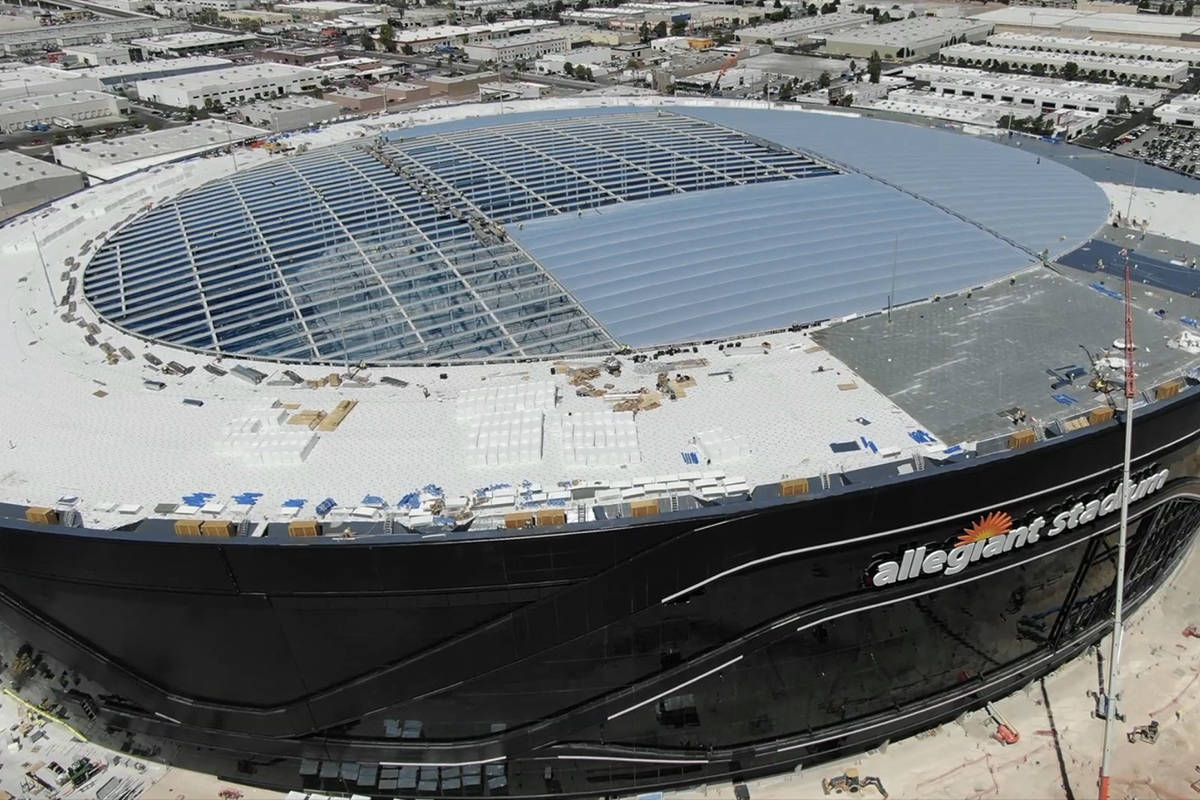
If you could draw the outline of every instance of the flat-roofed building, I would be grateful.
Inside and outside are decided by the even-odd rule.
[[[928,85],[940,94],[974,97],[984,100],[1015,104],[1043,110],[1065,109],[1115,114],[1122,95],[1128,98],[1132,108],[1137,109],[1152,107],[1161,102],[1165,95],[1164,90],[1101,84],[1024,75],[990,73],[980,70],[933,64],[915,64],[904,69],[905,76]]]
[[[1188,95],[1179,95],[1173,98],[1167,103],[1155,109],[1153,113],[1162,123],[1187,127],[1200,127],[1200,94],[1192,94]]]
[[[129,46],[115,45],[75,45],[63,49],[64,56],[76,63],[80,63],[95,66],[126,64],[132,60]]]
[[[100,66],[79,70],[77,74],[97,79],[103,87],[123,86],[133,84],[140,80],[145,80],[198,73],[230,67],[232,63],[229,59],[207,56],[188,56],[179,58],[163,59],[154,59],[123,64]]]
[[[423,84],[395,81],[379,83],[372,86],[372,90],[383,94],[388,106],[422,101],[428,99],[431,95],[431,87],[427,84]]]
[[[0,219],[5,219],[83,188],[85,178],[76,171],[10,150],[0,150]]]
[[[734,32],[735,39],[742,43],[793,41],[801,40],[816,34],[824,34],[829,32],[861,25],[870,19],[865,15],[847,11],[839,11],[826,14],[813,16],[797,16],[777,22],[766,23],[743,28]]]
[[[207,119],[179,127],[115,138],[54,146],[52,150],[55,160],[62,164],[103,180],[108,180],[143,169],[153,164],[166,162],[228,147],[264,136],[268,131],[258,128],[221,120]]]
[[[247,34],[224,33],[213,31],[190,31],[171,35],[134,39],[130,44],[147,56],[161,55],[174,56],[194,55],[202,53],[224,51],[243,48],[259,41],[255,36]]]
[[[934,17],[915,17],[888,23],[837,31],[826,36],[825,51],[830,54],[857,57],[869,57],[874,52],[887,59],[904,59],[931,55],[954,42],[983,42],[992,31],[992,24],[968,18]]]
[[[235,116],[244,123],[275,132],[280,132],[307,128],[337,117],[342,113],[342,108],[338,103],[303,95],[296,95],[275,99],[247,104],[236,109]]]
[[[7,55],[34,53],[75,45],[102,42],[124,42],[139,37],[164,35],[189,30],[189,24],[183,21],[152,18],[130,18],[115,20],[104,20],[45,26],[36,29],[0,32],[0,51]]]
[[[15,69],[0,70],[0,99],[15,97],[27,97],[83,90],[98,90],[103,89],[99,81],[81,72],[63,70],[40,66],[22,66]]]
[[[18,131],[30,124],[59,124],[57,120],[68,120],[79,125],[93,120],[118,119],[128,104],[126,100],[101,91],[80,90],[69,92],[23,97],[10,97],[0,101],[0,130],[9,132]]]
[[[254,55],[261,60],[296,66],[306,66],[327,59],[336,59],[337,55],[335,51],[329,48],[315,47],[297,47],[295,48],[268,48],[255,51]]]
[[[1078,77],[1111,79],[1125,81],[1147,82],[1168,86],[1177,86],[1187,79],[1189,65],[1183,61],[1161,61],[1102,55],[1095,56],[973,44],[956,44],[941,49],[940,58],[952,62],[964,62],[968,66],[982,66],[1003,65],[1007,67],[1033,68],[1039,65],[1049,68],[1050,74],[1061,74],[1067,64],[1076,64]]]
[[[1193,68],[1200,67],[1200,46],[1189,47],[1185,46],[1139,42],[1128,42],[1066,36],[1052,36],[1029,33],[1005,32],[988,36],[987,43],[991,45],[1057,53],[1067,53],[1094,56],[1111,56],[1159,61],[1183,61]]]
[[[385,95],[351,88],[343,88],[332,92],[327,92],[323,95],[323,99],[336,104],[343,110],[361,113],[370,113],[384,110],[386,103]]]
[[[500,79],[499,73],[492,71],[486,71],[455,76],[430,76],[424,80],[429,86],[431,96],[445,95],[454,98],[476,95],[481,84],[495,81]]]
[[[1157,43],[1200,42],[1200,18],[1154,14],[1140,14],[1088,11],[1050,8],[1010,7],[984,12],[974,18],[992,24],[998,32],[1014,31],[1085,36],[1091,35],[1126,41],[1141,41]]]
[[[1097,127],[1105,115],[1099,112],[1063,109],[1043,111],[1039,108],[1018,104],[905,89],[891,91],[887,96],[865,103],[870,108],[990,128],[1003,127],[1012,119],[1023,119],[1033,117],[1049,120],[1056,135],[1063,135],[1069,139]]]
[[[333,19],[346,14],[369,13],[376,11],[378,7],[372,4],[345,2],[341,0],[309,0],[305,2],[283,3],[274,5],[276,11],[289,14],[294,18],[315,21]]]
[[[498,40],[464,45],[464,49],[468,57],[474,60],[499,64],[510,64],[517,61],[532,61],[548,54],[566,52],[569,48],[568,40],[564,37],[552,32],[517,35]]]
[[[206,100],[232,105],[316,89],[323,74],[318,70],[279,64],[264,63],[238,66],[194,74],[138,81],[136,85],[137,94],[141,99],[177,108],[203,108]]]

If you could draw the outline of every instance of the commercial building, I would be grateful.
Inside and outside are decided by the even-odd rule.
[[[247,34],[224,33],[212,31],[192,31],[163,36],[134,39],[130,44],[145,56],[165,55],[174,57],[224,51],[243,48],[259,41],[257,37]]]
[[[157,59],[96,67],[80,70],[77,74],[98,80],[101,85],[107,88],[134,84],[138,81],[192,74],[230,67],[232,63],[229,59],[207,56],[189,56],[169,59]]]
[[[1069,139],[1098,126],[1105,115],[1101,113],[1067,109],[1046,111],[1020,104],[905,89],[894,90],[886,96],[864,104],[870,108],[943,120],[988,128],[1002,127],[1010,119],[1020,119],[1037,116],[1049,119],[1054,124],[1054,133]]]
[[[778,22],[767,23],[748,27],[735,31],[735,38],[742,43],[793,41],[801,40],[816,34],[820,34],[861,25],[870,18],[864,15],[846,11],[838,11],[832,13],[814,16],[797,16]]]
[[[142,99],[177,108],[202,108],[207,100],[218,101],[224,106],[316,89],[322,76],[319,70],[268,63],[238,66],[194,74],[138,81],[136,85],[137,94]]]
[[[570,48],[567,39],[559,34],[549,32],[524,34],[498,40],[464,45],[464,49],[468,57],[474,60],[499,64],[508,64],[518,61],[532,61],[548,54],[565,52]]]
[[[481,84],[479,88],[479,97],[482,102],[514,100],[536,100],[542,98],[551,88],[547,85],[529,81],[506,81]]]
[[[337,59],[336,51],[328,48],[314,47],[299,47],[295,48],[268,48],[255,51],[254,55],[261,60],[296,66],[306,66],[327,59]]]
[[[943,60],[956,63],[965,62],[965,66],[989,66],[998,64],[1029,69],[1039,66],[1046,67],[1051,74],[1061,74],[1067,64],[1075,64],[1080,77],[1112,79],[1129,82],[1145,82],[1168,86],[1177,86],[1187,79],[1188,63],[1181,61],[1160,61],[1101,55],[1094,56],[1022,49],[989,45],[957,44],[941,48],[940,55]]]
[[[83,188],[84,184],[83,176],[78,172],[10,150],[0,150],[0,219],[5,219],[52,200]]]
[[[33,123],[58,124],[57,120],[69,120],[77,124],[95,120],[120,118],[121,113],[127,106],[126,100],[101,91],[80,90],[68,92],[24,97],[10,97],[0,101],[0,130],[10,132],[22,130],[26,125]]]
[[[1200,94],[1192,94],[1173,97],[1170,102],[1155,109],[1153,113],[1162,123],[1187,127],[1200,127]]]
[[[0,50],[6,55],[18,55],[43,52],[75,45],[102,42],[122,42],[149,35],[158,36],[189,30],[187,22],[150,18],[131,18],[127,19],[95,21],[47,26],[38,29],[0,32]]]
[[[14,69],[0,70],[0,99],[15,97],[27,97],[83,90],[100,90],[102,86],[98,80],[83,73],[39,66],[22,66]]]
[[[64,56],[73,62],[96,66],[126,64],[131,61],[130,47],[118,45],[75,45],[63,49]]]
[[[988,36],[987,43],[991,45],[1056,53],[1065,53],[1092,56],[1111,56],[1158,61],[1183,61],[1193,68],[1200,67],[1200,46],[1184,46],[1138,42],[1127,42],[1065,36],[1051,36],[1028,33],[1006,32]]]
[[[310,127],[334,118],[341,114],[341,107],[338,103],[302,95],[292,96],[246,104],[237,108],[234,116],[246,124],[276,132],[295,130]]]
[[[635,46],[640,47],[644,46],[635,32],[614,30],[585,25],[571,24],[557,27],[552,30],[555,34],[566,37],[572,47],[582,44],[587,44],[599,46]]]
[[[346,14],[367,13],[376,11],[378,6],[363,3],[345,2],[338,0],[309,0],[305,2],[301,2],[277,4],[274,7],[276,11],[289,14],[294,18],[312,21],[330,20]]]
[[[573,66],[582,65],[592,69],[594,76],[607,75],[613,60],[613,52],[610,48],[600,47],[581,47],[558,53],[549,54],[538,59],[534,65],[536,73],[543,74],[559,75],[564,73],[564,65],[569,63]]]
[[[429,84],[422,84],[395,81],[379,83],[372,86],[373,91],[382,93],[388,106],[427,100],[431,95],[431,90]]]
[[[992,31],[992,24],[967,18],[935,17],[915,17],[880,25],[874,25],[835,32],[826,37],[825,51],[830,54],[857,57],[868,57],[874,52],[887,59],[901,59],[928,56],[955,42],[983,42]]]
[[[55,160],[59,163],[103,180],[110,180],[152,165],[208,152],[264,136],[269,131],[236,123],[209,119],[179,127],[115,138],[54,146],[52,150]]]
[[[455,76],[430,76],[424,79],[429,87],[430,95],[434,97],[441,95],[453,98],[459,98],[476,95],[481,84],[495,81],[500,78],[499,73],[492,71],[485,71]]]
[[[374,93],[351,88],[343,88],[332,92],[327,92],[322,96],[326,100],[336,104],[344,111],[360,113],[370,113],[385,110],[386,100],[383,94]]]
[[[1037,32],[1078,36],[1097,35],[1112,39],[1158,43],[1170,43],[1183,41],[1200,42],[1200,18],[1154,14],[1139,14],[1077,11],[1066,9],[1020,7],[1010,7],[982,13],[974,18],[994,25],[997,32]]]
[[[1064,109],[1114,114],[1123,97],[1127,97],[1133,109],[1152,107],[1161,102],[1166,93],[1161,90],[1100,84],[1024,75],[990,73],[974,69],[932,64],[915,64],[903,70],[905,76],[926,84],[942,95],[955,95],[1016,104],[1046,110]]]

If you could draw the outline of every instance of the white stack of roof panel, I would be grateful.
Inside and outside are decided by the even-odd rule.
[[[467,449],[470,462],[476,466],[489,466],[537,462],[542,459],[542,450],[544,415],[540,410],[513,411],[509,410],[487,414],[471,419],[468,424]]]
[[[632,413],[599,411],[567,414],[562,419],[564,459],[569,464],[592,466],[604,466],[640,463],[641,457],[636,428]]]
[[[498,413],[552,409],[555,405],[556,389],[552,382],[526,382],[512,385],[483,387],[460,392],[457,403],[457,419],[461,422],[469,421],[475,418]]]
[[[728,434],[722,427],[700,432],[696,437],[696,444],[710,463],[718,463],[744,457],[748,454],[748,444],[745,436]]]

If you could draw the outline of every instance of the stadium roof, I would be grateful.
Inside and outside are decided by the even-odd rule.
[[[1056,252],[1089,237],[1107,213],[1107,199],[1088,179],[1052,162],[1034,166],[1012,150],[926,129],[832,116],[708,108],[679,113],[602,109],[448,123],[307,154],[221,180],[160,206],[109,238],[88,267],[83,288],[96,310],[111,322],[139,335],[205,351],[303,362],[317,360],[389,363],[520,358],[613,349],[617,342],[650,345],[739,334],[884,307],[891,289],[894,252],[896,304],[993,280],[1025,266],[1043,248]]]

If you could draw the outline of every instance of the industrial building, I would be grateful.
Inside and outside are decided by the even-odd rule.
[[[70,71],[40,66],[21,66],[14,69],[0,70],[0,100],[12,97],[27,97],[83,90],[100,90],[102,86],[98,80],[82,72]]]
[[[269,131],[236,123],[210,119],[198,121],[184,126],[116,138],[53,146],[52,151],[55,159],[58,163],[102,180],[111,180],[153,165],[201,154],[264,136]]]
[[[336,104],[344,111],[359,113],[371,113],[385,110],[386,100],[383,94],[369,92],[352,88],[342,88],[335,91],[324,93],[323,99]]]
[[[564,73],[565,64],[580,65],[592,69],[594,76],[598,77],[608,74],[613,58],[613,52],[610,48],[602,47],[581,47],[562,52],[548,54],[538,59],[535,64],[535,71],[541,74],[560,75]]]
[[[990,35],[986,42],[990,45],[1058,53],[1067,53],[1092,56],[1111,56],[1159,61],[1183,61],[1193,68],[1200,67],[1200,46],[1194,47],[1138,42],[1126,42],[1064,36],[1050,36],[1028,33],[1007,32]]]
[[[864,104],[870,108],[937,119],[988,128],[1002,127],[1009,119],[1019,119],[1042,115],[1042,109],[1021,104],[952,95],[942,95],[935,92],[900,89],[890,93],[885,97]],[[1105,114],[1078,110],[1055,110],[1046,113],[1054,124],[1054,132],[1069,139],[1098,126]]]
[[[998,32],[1036,32],[1082,36],[1098,35],[1114,39],[1155,43],[1167,43],[1182,41],[1200,41],[1200,17],[1170,16],[1166,15],[1076,11],[1068,9],[1011,7],[980,13],[975,19],[992,24]]]
[[[811,35],[849,28],[860,25],[869,20],[868,16],[847,11],[838,11],[832,13],[814,16],[797,16],[777,22],[773,22],[742,28],[734,32],[735,39],[741,43],[792,41],[803,39]]]
[[[899,59],[929,56],[954,42],[983,42],[992,31],[992,24],[968,18],[914,17],[890,23],[838,31],[827,36],[824,48],[828,54],[865,58],[877,51],[882,58]]]
[[[341,114],[341,108],[338,103],[303,95],[285,97],[246,104],[237,108],[235,114],[238,119],[246,124],[276,132],[303,129],[333,119]]]
[[[134,84],[138,81],[198,73],[230,67],[232,63],[229,59],[207,56],[189,56],[169,59],[157,59],[94,67],[78,71],[76,74],[96,79],[104,87],[124,86]]]
[[[429,85],[396,81],[378,83],[372,86],[373,91],[382,92],[389,106],[415,102],[428,99],[431,93]]]
[[[337,59],[337,54],[333,49],[318,47],[307,47],[285,48],[280,47],[263,49],[253,52],[256,57],[263,61],[267,61],[295,66],[304,66],[327,59]]]
[[[93,21],[40,27],[36,29],[0,32],[0,52],[6,55],[18,55],[43,52],[75,45],[103,42],[121,42],[150,35],[157,36],[186,31],[191,27],[185,22],[153,18],[128,18],[128,19]]]
[[[1189,95],[1179,95],[1171,99],[1170,102],[1155,109],[1153,113],[1162,123],[1187,127],[1200,127],[1200,94],[1193,94]]]
[[[10,150],[0,150],[0,219],[5,219],[83,188],[84,184],[83,176],[75,171]]]
[[[941,94],[1018,104],[1045,110],[1066,109],[1110,114],[1115,113],[1121,97],[1127,97],[1133,109],[1151,107],[1161,102],[1165,94],[1163,90],[1108,85],[1033,76],[991,73],[973,69],[933,64],[917,64],[905,68],[902,74],[921,83],[925,83]]]
[[[147,57],[158,56],[169,56],[174,57],[226,51],[243,48],[259,41],[256,36],[210,31],[190,31],[163,36],[135,39],[131,41],[131,45]]]
[[[274,6],[277,12],[290,14],[293,18],[314,21],[319,21],[333,19],[345,14],[376,12],[378,6],[338,0],[309,0],[305,2],[301,2],[278,4]]]
[[[9,97],[0,101],[0,131],[11,132],[22,130],[26,125],[33,123],[58,124],[57,120],[69,120],[76,124],[105,119],[117,120],[128,104],[125,99],[100,91],[81,90],[25,97]]]
[[[1102,55],[1093,56],[973,44],[957,44],[940,49],[940,55],[943,60],[969,66],[981,66],[1004,65],[1028,69],[1040,65],[1049,68],[1050,74],[1061,73],[1067,64],[1075,63],[1080,77],[1111,79],[1126,82],[1144,82],[1167,86],[1177,86],[1187,79],[1189,66],[1185,61],[1161,61]]]
[[[499,73],[491,71],[480,72],[454,76],[429,76],[423,80],[429,85],[430,95],[434,97],[442,95],[452,98],[460,98],[477,95],[479,86],[485,83],[493,82],[500,79]]]
[[[99,45],[76,45],[62,49],[64,57],[75,63],[80,63],[92,66],[127,64],[132,60],[129,46],[97,44]]]
[[[467,44],[462,46],[468,57],[474,60],[499,64],[508,64],[518,61],[532,61],[548,54],[566,52],[569,48],[568,39],[554,32],[521,34],[500,40]]]
[[[202,108],[208,100],[228,105],[317,89],[321,76],[320,70],[267,63],[245,65],[187,75],[138,81],[136,85],[137,94],[141,99],[177,108]]]

